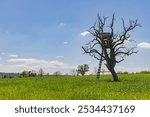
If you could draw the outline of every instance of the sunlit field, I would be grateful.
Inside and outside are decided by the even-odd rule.
[[[0,79],[0,99],[17,100],[17,99],[26,100],[131,100],[131,99],[135,100],[150,99],[150,74],[123,74],[119,75],[120,79],[120,82],[113,82],[112,80],[112,76],[110,75],[104,75],[98,80],[93,76],[50,76],[46,77],[26,78],[8,78]]]

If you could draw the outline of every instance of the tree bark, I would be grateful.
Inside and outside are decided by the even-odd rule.
[[[113,67],[112,69],[110,69],[111,74],[112,74],[114,82],[115,81],[119,81],[118,75],[117,74],[115,70],[114,69]]]
[[[85,74],[84,70],[83,72],[82,70],[81,75],[84,76]]]

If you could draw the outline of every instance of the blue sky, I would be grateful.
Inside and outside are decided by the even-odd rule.
[[[121,18],[124,18],[127,24],[129,19],[138,19],[139,23],[143,26],[134,30],[131,34],[132,38],[137,41],[139,53],[135,55],[130,56],[123,62],[115,67],[119,71],[129,71],[150,70],[150,40],[149,36],[150,18],[149,12],[150,4],[149,0],[95,0],[0,0],[0,71],[5,72],[19,72],[23,70],[37,70],[42,67],[46,72],[54,73],[52,72],[59,70],[64,73],[68,72],[68,73],[78,65],[86,63],[90,65],[90,72],[93,72],[94,67],[97,67],[98,63],[97,61],[87,55],[83,55],[81,47],[90,40],[90,37],[86,35],[80,35],[85,31],[89,29],[94,23],[97,17],[97,12],[102,16],[107,16],[111,18],[113,13],[115,13],[116,25],[117,30],[120,31],[121,29]]]

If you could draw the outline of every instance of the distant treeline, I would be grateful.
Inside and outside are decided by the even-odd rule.
[[[15,77],[19,77],[21,75],[18,73],[10,73],[0,72],[0,77],[4,78],[8,77],[11,78]]]
[[[136,72],[132,72],[131,74],[145,74],[150,74],[150,71],[149,71],[143,70],[145,71]],[[125,71],[125,72],[120,71],[116,73],[119,74],[130,74],[130,73],[129,72]]]
[[[145,69],[145,71],[137,72],[138,73],[149,74],[150,74],[150,71],[146,71]]]
[[[64,76],[68,76],[69,74],[68,73],[64,74],[63,74],[59,71],[57,71],[52,74],[47,73],[46,75],[43,70],[44,69],[41,69],[38,71],[37,72],[32,70],[33,71],[23,71],[20,73],[10,73],[0,72],[0,78],[16,78],[31,77],[35,77],[40,76],[38,77],[49,76],[62,76],[60,75]],[[117,72],[117,74],[150,74],[150,71],[149,71],[143,70],[145,71],[135,72],[130,73],[126,71],[127,72],[123,72],[121,71]],[[70,77],[71,76],[77,76],[79,75],[75,75],[71,73]],[[90,75],[92,75],[91,73]]]
[[[10,73],[0,72],[0,78],[16,78],[31,77],[42,77],[52,75],[57,76],[62,75],[60,71],[57,71],[52,74],[46,73],[45,73],[43,69],[40,68],[38,71],[30,70],[32,71],[27,71],[25,70],[20,73]],[[67,75],[69,74],[64,74]]]

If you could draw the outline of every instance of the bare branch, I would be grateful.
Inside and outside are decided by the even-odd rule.
[[[124,19],[122,18],[123,29],[126,30]]]
[[[114,31],[114,27],[113,29],[115,18],[115,14],[114,12],[112,19],[110,26],[109,26],[111,30],[111,37],[113,37]]]
[[[98,58],[94,53],[93,55],[90,56],[92,56],[98,60],[101,60],[99,56]],[[102,61],[104,61],[105,60],[102,56]]]
[[[90,45],[94,43],[100,44],[102,47],[102,44],[100,40],[96,37],[88,43],[84,45]],[[94,46],[93,45],[93,47],[94,47]]]
[[[128,33],[132,30],[138,26],[142,26],[136,22],[138,21],[136,19],[135,21],[131,20],[129,22],[129,27],[128,28],[126,27],[125,26],[124,20],[122,19],[123,26],[123,30],[124,30],[122,33],[122,34],[118,40],[113,43],[114,47],[115,48],[116,48],[122,44],[123,44],[125,40],[129,40],[130,36]]]
[[[134,47],[130,49],[126,49],[126,51],[120,51],[115,53],[115,57],[116,56],[120,54],[129,56],[130,55],[134,53],[137,53],[139,51],[135,51],[133,50],[137,47]]]
[[[124,57],[120,57],[123,59],[120,60],[116,60],[117,63],[119,63],[125,60]]]
[[[92,48],[88,49],[90,48],[84,48],[82,45],[82,50],[83,48],[84,52],[89,54],[94,53],[98,54],[98,55],[103,57],[104,58],[106,57],[104,56],[99,52],[95,49],[90,49]]]
[[[119,51],[121,49],[125,49],[127,47],[122,46],[120,47],[118,47],[115,51],[115,53]]]

